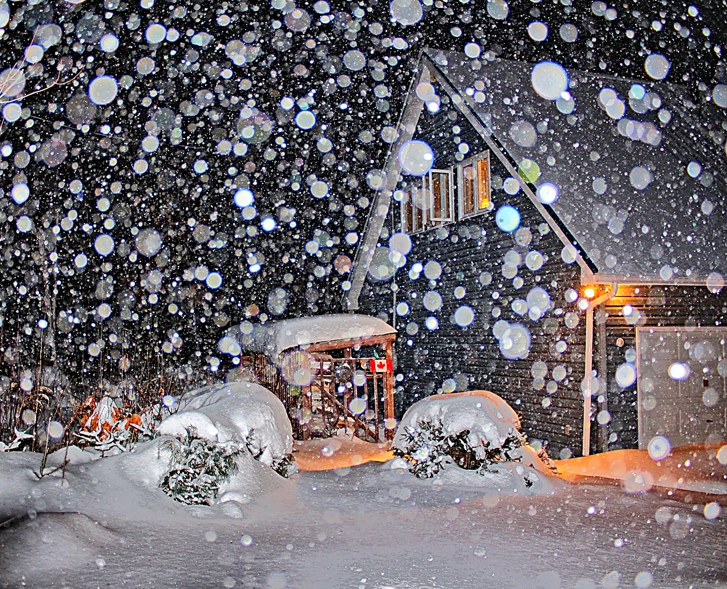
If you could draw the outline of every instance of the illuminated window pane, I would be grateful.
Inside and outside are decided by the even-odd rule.
[[[462,186],[463,208],[463,214],[466,215],[471,214],[475,212],[476,195],[475,191],[476,183],[476,173],[474,165],[466,165],[462,171]]]
[[[489,171],[489,158],[485,157],[477,161],[477,183],[478,205],[478,210],[484,210],[489,206],[490,202]]]

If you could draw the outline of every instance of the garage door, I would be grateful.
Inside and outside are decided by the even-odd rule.
[[[637,328],[639,447],[645,449],[656,436],[665,436],[673,447],[691,443],[727,440],[727,328]]]

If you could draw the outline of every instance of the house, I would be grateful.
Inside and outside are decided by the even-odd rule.
[[[656,458],[672,445],[727,439],[727,290],[723,289],[727,268],[726,112],[710,101],[708,88],[695,104],[679,86],[664,82],[637,82],[589,72],[569,71],[554,63],[530,64],[431,49],[423,51],[377,188],[343,302],[345,309],[383,318],[397,328],[396,359],[398,412],[422,396],[465,389],[488,389],[502,396],[522,415],[523,429],[534,443],[547,444],[553,456],[567,457],[620,448],[648,448]]]
[[[376,442],[392,437],[395,427],[393,397],[394,386],[392,361],[395,330],[378,318],[364,315],[335,314],[269,322],[251,327],[249,333],[237,334],[234,329],[220,344],[221,350],[238,345],[242,353],[238,376],[243,380],[255,380],[270,390],[284,403],[292,424],[294,437],[299,440],[333,435],[342,429],[363,439]]]

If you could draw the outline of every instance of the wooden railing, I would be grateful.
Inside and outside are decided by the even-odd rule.
[[[290,374],[297,368],[306,367],[311,373],[311,380],[309,384],[301,386],[289,383],[284,377],[280,368],[270,363],[264,355],[257,355],[250,358],[246,362],[253,370],[261,384],[273,392],[284,404],[290,417],[295,439],[332,436],[340,429],[369,441],[380,441],[383,421],[380,409],[380,396],[384,394],[386,373],[370,371],[371,361],[376,358],[335,358],[327,354],[316,353],[312,354],[296,352],[294,356],[288,358],[285,371]],[[355,414],[351,409],[351,402],[358,399],[364,401],[361,407],[354,406]]]

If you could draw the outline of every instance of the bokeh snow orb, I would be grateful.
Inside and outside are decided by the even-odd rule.
[[[119,39],[114,35],[109,33],[102,36],[99,42],[99,45],[102,51],[106,53],[112,53],[118,49],[119,45]]]
[[[520,359],[526,357],[529,352],[531,343],[531,336],[529,330],[524,325],[517,323],[510,324],[504,321],[498,321],[493,328],[493,333],[499,342],[499,348],[502,355],[507,359]]]
[[[111,103],[116,97],[118,93],[118,86],[116,80],[109,76],[101,76],[94,79],[89,85],[88,94],[91,101],[97,105],[106,105]]]
[[[419,22],[423,17],[423,8],[419,0],[393,0],[389,6],[392,19],[402,25],[407,26],[413,25]]]
[[[160,250],[162,246],[162,238],[157,230],[150,228],[146,228],[139,232],[136,238],[136,246],[138,251],[143,255],[147,257],[151,257],[157,254]]]
[[[674,362],[669,366],[667,371],[670,377],[674,380],[681,381],[686,380],[690,376],[691,372],[690,366],[688,364],[681,362]]]
[[[636,370],[633,364],[627,362],[622,364],[617,368],[616,377],[617,384],[624,389],[633,385],[636,380]]]
[[[167,29],[162,25],[158,23],[152,23],[146,30],[145,34],[147,41],[151,44],[157,44],[162,42],[165,38],[167,33]]]
[[[630,171],[629,178],[630,182],[633,187],[638,190],[643,190],[647,188],[653,179],[650,171],[644,167],[640,166],[636,166]]]
[[[508,3],[504,0],[487,0],[487,11],[489,16],[496,20],[505,20],[509,13],[509,7]]]
[[[234,198],[234,204],[240,208],[244,208],[252,205],[254,201],[254,197],[253,193],[248,189],[244,188],[236,191]]]
[[[529,148],[535,146],[537,142],[537,132],[535,126],[528,121],[521,120],[515,122],[510,126],[508,134],[515,143],[521,147]]]
[[[663,436],[656,436],[649,441],[647,448],[649,455],[653,460],[658,461],[662,460],[670,454],[671,450],[671,445],[668,439]]]
[[[548,61],[544,61],[535,65],[531,74],[531,79],[532,85],[537,94],[545,99],[554,101],[560,99],[566,91],[568,87],[568,75],[565,69],[560,65],[554,62]]]
[[[105,234],[100,234],[96,239],[94,243],[94,248],[98,254],[105,257],[112,253],[114,249],[114,242],[113,238],[109,235]]]
[[[557,186],[552,183],[547,182],[540,185],[537,190],[537,195],[540,202],[546,205],[551,205],[558,199],[559,195],[559,190]]]
[[[533,41],[540,42],[544,41],[547,39],[549,31],[548,27],[545,23],[538,21],[534,21],[528,25],[528,34]]]
[[[19,183],[14,185],[11,191],[11,195],[14,202],[19,205],[25,203],[28,199],[30,195],[30,191],[26,183]]]
[[[428,172],[432,168],[434,161],[434,152],[426,142],[418,140],[412,140],[403,144],[400,148],[398,153],[398,157],[404,173],[415,176],[422,176]]]
[[[496,212],[496,224],[504,232],[510,233],[516,230],[519,226],[521,217],[519,211],[515,208],[509,205],[504,205]]]
[[[727,109],[727,84],[717,84],[713,89],[712,94],[712,98],[715,104],[720,107]]]
[[[656,80],[663,80],[668,75],[671,65],[668,59],[664,55],[653,53],[646,58],[644,65],[644,68],[648,76]]]
[[[470,325],[474,320],[475,315],[473,309],[468,306],[461,306],[455,311],[454,318],[456,324],[461,327],[466,327]]]

